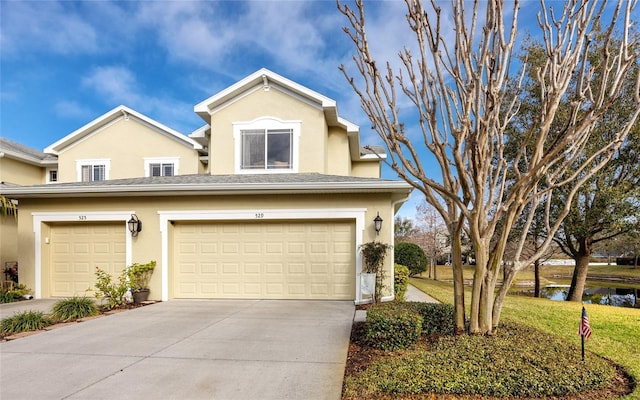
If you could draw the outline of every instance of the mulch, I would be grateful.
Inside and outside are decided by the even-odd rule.
[[[342,397],[342,400],[459,400],[597,400],[618,398],[633,392],[636,386],[634,378],[625,371],[623,367],[609,360],[616,369],[616,375],[606,388],[572,395],[537,398],[523,397],[495,397],[475,395],[451,395],[431,393],[427,393],[416,395],[378,394],[374,397],[360,396]],[[345,371],[345,377],[354,376],[365,370],[370,363],[388,354],[381,350],[374,349],[364,344],[364,323],[359,322],[353,324]]]

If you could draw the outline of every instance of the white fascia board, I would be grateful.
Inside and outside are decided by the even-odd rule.
[[[210,115],[213,109],[217,107],[219,102],[225,102],[241,93],[247,89],[258,84],[263,85],[263,76],[268,82],[272,81],[304,97],[310,98],[321,104],[323,108],[327,108],[336,107],[336,101],[329,98],[271,71],[265,68],[263,68],[250,75],[212,96],[194,106],[194,112],[201,116],[206,120],[202,115]]]
[[[158,130],[163,131],[195,149],[202,149],[201,145],[192,139],[152,119],[138,112],[123,105],[121,105],[108,112],[90,122],[44,149],[44,153],[59,155],[59,152],[64,148],[102,128],[122,118],[126,118],[128,115],[133,116]]]

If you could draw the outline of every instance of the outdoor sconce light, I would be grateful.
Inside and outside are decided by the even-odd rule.
[[[142,221],[139,220],[136,214],[131,214],[131,219],[127,222],[128,224],[128,228],[131,233],[131,234],[135,238],[142,229]]]
[[[374,228],[376,232],[377,236],[378,235],[381,229],[383,220],[379,215],[379,211],[377,215],[374,219]]]

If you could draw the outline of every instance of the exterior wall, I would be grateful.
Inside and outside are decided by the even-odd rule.
[[[18,260],[18,243],[17,232],[18,220],[13,216],[0,216],[0,266],[3,272],[6,262]],[[0,275],[0,280],[4,280],[5,278],[4,274]]]
[[[69,147],[58,155],[58,176],[59,182],[78,182],[76,160],[97,159],[110,159],[109,179],[119,179],[145,176],[144,157],[179,157],[179,167],[177,174],[181,175],[194,174],[198,173],[200,166],[199,156],[197,151],[182,144],[175,139],[166,136],[138,121],[132,116],[127,119],[121,118],[110,125]]]
[[[211,174],[233,174],[235,170],[235,146],[233,134],[233,123],[242,122],[248,122],[263,117],[273,117],[288,121],[302,121],[301,127],[299,153],[299,167],[298,172],[305,173],[313,172],[326,173],[327,169],[325,154],[327,150],[327,128],[323,112],[320,108],[302,102],[272,87],[266,92],[261,86],[257,89],[213,114],[211,121],[212,131],[209,149],[209,169]],[[348,153],[348,149],[343,150]]]
[[[45,183],[45,168],[33,165],[5,157],[1,157],[0,160],[0,181],[2,182],[20,185],[33,185]]]
[[[335,127],[330,127],[328,134],[328,147],[326,155],[327,174],[345,176],[350,176],[352,172],[351,167],[351,162],[348,139],[346,131]]]
[[[375,178],[380,178],[381,174],[381,166],[380,161],[363,161],[361,162],[353,162],[351,167],[351,171],[352,176],[364,177]]]
[[[37,212],[36,216],[48,213],[62,213],[70,221],[82,221],[91,222],[92,213],[119,213],[119,218],[124,225],[130,212],[134,212],[143,222],[143,229],[137,237],[131,239],[131,258],[126,262],[137,262],[144,263],[155,259],[158,263],[150,284],[151,288],[150,299],[162,299],[162,269],[168,267],[163,265],[162,230],[171,235],[171,224],[162,225],[160,212],[184,212],[190,210],[209,210],[213,212],[238,211],[238,213],[230,213],[228,220],[243,221],[253,221],[257,218],[269,219],[271,214],[284,215],[295,215],[295,210],[350,209],[364,209],[364,228],[360,233],[363,243],[374,240],[393,243],[393,210],[390,206],[391,198],[389,194],[352,195],[346,194],[328,194],[323,196],[313,195],[227,196],[173,197],[151,197],[139,198],[131,197],[98,199],[94,198],[62,199],[21,199],[21,217],[18,224],[20,281],[35,291],[36,285],[36,244],[32,213]],[[41,275],[46,278],[49,271],[48,262],[49,258],[47,238],[50,234],[50,223],[45,221],[40,224],[41,234],[39,241],[41,245]],[[389,255],[386,260],[387,278],[385,295],[393,295],[393,256]],[[373,226],[373,220],[379,212],[384,221],[381,233],[377,236]],[[47,279],[43,279],[41,297],[48,297]],[[297,216],[288,219],[308,219],[308,216]],[[282,221],[288,218],[277,217]],[[171,248],[166,249],[171,255]],[[357,273],[356,279],[360,279]]]

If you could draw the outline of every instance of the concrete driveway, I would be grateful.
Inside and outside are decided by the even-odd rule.
[[[213,300],[172,300],[67,326],[0,344],[0,399],[317,399],[339,399],[355,307],[352,302],[329,301]]]

